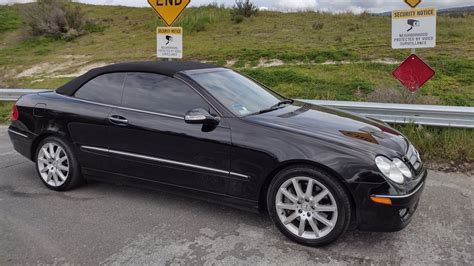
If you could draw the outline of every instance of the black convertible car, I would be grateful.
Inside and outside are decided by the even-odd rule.
[[[38,175],[48,188],[59,191],[69,190],[89,179],[122,183],[149,188],[163,189],[250,210],[267,212],[281,232],[294,241],[311,246],[320,246],[333,242],[350,227],[375,231],[396,231],[406,227],[415,211],[423,189],[427,172],[417,151],[404,136],[383,122],[332,109],[285,98],[255,81],[232,70],[207,64],[188,62],[137,62],[112,65],[92,70],[52,92],[33,94],[22,97],[13,108],[9,135],[16,150],[36,163]]]

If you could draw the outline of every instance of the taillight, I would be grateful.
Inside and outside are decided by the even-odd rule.
[[[19,114],[18,109],[15,103],[12,108],[11,119],[11,121],[17,121],[19,118]]]

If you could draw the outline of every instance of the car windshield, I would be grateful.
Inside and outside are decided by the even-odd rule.
[[[213,70],[190,71],[186,72],[191,78],[206,89],[218,100],[237,116],[241,117],[247,115],[259,113],[263,110],[274,110],[272,108],[285,99],[275,93],[274,93],[246,77],[228,69],[211,69]]]

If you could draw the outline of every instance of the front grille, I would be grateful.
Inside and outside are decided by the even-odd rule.
[[[406,155],[407,158],[410,163],[415,170],[418,171],[421,166],[421,159],[420,161],[419,155],[415,148],[411,144]]]

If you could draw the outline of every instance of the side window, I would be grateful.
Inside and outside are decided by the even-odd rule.
[[[187,111],[196,108],[202,108],[209,109],[208,104],[192,89],[182,82],[171,77],[149,73],[129,73],[125,81],[124,92],[122,103],[123,106],[136,109],[180,116],[184,116]]]
[[[82,86],[79,90],[75,92],[74,96],[81,99],[107,104],[118,105],[121,103],[121,99],[123,90],[123,85],[126,73],[112,73],[99,76],[91,80]]]

